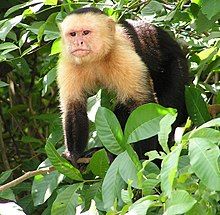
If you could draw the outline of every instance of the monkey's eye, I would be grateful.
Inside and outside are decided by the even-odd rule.
[[[86,31],[83,31],[82,35],[87,35],[92,32],[88,30],[84,30]]]
[[[76,36],[76,32],[72,32],[71,31],[70,36],[75,37]]]

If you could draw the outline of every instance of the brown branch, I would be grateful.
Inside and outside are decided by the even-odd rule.
[[[49,173],[54,171],[55,169],[55,167],[51,166],[49,167],[48,167],[37,170],[27,172],[23,175],[16,179],[1,186],[0,187],[0,192],[5,191],[5,190],[15,186],[28,179],[34,176],[42,174],[49,174]],[[77,161],[77,163],[83,163],[85,164],[90,162],[90,158],[79,158]]]
[[[54,171],[56,169],[52,166],[48,167],[37,170],[26,172],[25,174],[14,180],[1,186],[0,187],[0,192],[15,186],[28,179],[34,176],[42,174],[49,174],[49,173]]]

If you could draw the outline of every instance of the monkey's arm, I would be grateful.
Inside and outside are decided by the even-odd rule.
[[[65,140],[66,148],[65,157],[69,160],[75,165],[77,166],[76,162],[85,149],[88,140],[89,126],[86,107],[86,104],[79,101],[75,101],[73,102],[68,104],[66,108],[66,112],[63,113],[63,124]]]
[[[88,138],[88,134],[89,124],[87,115],[86,102],[86,98],[83,92],[83,81],[81,77],[77,76],[78,73],[75,71],[73,67],[62,59],[58,63],[58,75],[57,79],[60,90],[60,106],[62,113],[62,120],[64,135],[64,139],[66,147],[66,152],[65,150],[64,156],[69,160],[76,166],[77,166],[76,162],[77,160],[83,152],[87,144]]]

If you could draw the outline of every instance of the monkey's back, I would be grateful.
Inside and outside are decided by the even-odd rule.
[[[187,114],[185,104],[185,99],[184,92],[185,86],[188,82],[188,66],[186,58],[183,53],[178,43],[166,32],[160,28],[148,23],[144,21],[129,21],[131,20],[121,22],[122,26],[126,29],[126,32],[133,43],[137,53],[142,59],[146,65],[148,69],[153,80],[155,90],[159,103],[164,106],[168,107],[172,107],[177,109],[179,114],[177,120],[176,124],[181,124],[186,120]]]

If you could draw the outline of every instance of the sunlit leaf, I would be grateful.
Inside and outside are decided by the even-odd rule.
[[[47,143],[45,147],[46,152],[53,166],[61,173],[70,178],[74,180],[81,181],[83,180],[79,170],[72,166],[69,162],[59,155],[55,148],[51,142],[47,141]]]
[[[170,196],[173,189],[173,184],[175,177],[177,173],[177,170],[179,158],[182,149],[182,145],[177,145],[174,150],[165,157],[162,162],[161,173],[161,188],[164,193],[169,196]]]
[[[193,138],[189,140],[189,151],[190,163],[194,172],[207,187],[214,190],[219,191],[220,191],[220,170],[218,162],[218,159],[220,155],[220,150],[218,146],[211,142],[206,139],[198,138]]]
[[[191,196],[190,195],[187,191],[183,190],[176,190],[172,192],[171,195],[170,199],[167,200],[166,205],[166,210],[164,214],[164,215],[168,215],[183,214],[190,210],[196,202],[196,200]]]
[[[160,127],[159,125],[160,121],[165,115],[169,113],[171,114],[175,114],[175,110],[171,108],[165,108],[157,104],[152,103],[151,105],[150,103],[141,106],[137,108],[132,112],[127,121],[125,128],[125,140],[127,143],[131,143],[148,138],[149,138],[155,135],[159,132]]]
[[[118,155],[109,168],[105,176],[102,187],[102,195],[104,204],[104,208],[108,210],[112,207],[116,199],[120,198],[121,191],[124,187],[125,183],[121,177],[119,173],[119,167],[122,156],[121,154],[119,155]]]
[[[51,214],[56,215],[64,214],[66,215],[70,214],[74,215],[76,211],[76,207],[79,203],[78,202],[78,194],[75,192],[83,185],[80,183],[76,183],[78,184],[74,184],[70,185],[65,189],[57,195],[57,197],[53,203],[51,211]]]
[[[19,23],[20,23],[22,19],[22,15],[17,15],[19,16],[16,16],[13,18],[6,21],[3,25],[0,30],[0,39],[4,41],[7,35],[11,29]]]
[[[102,107],[100,107],[97,112],[95,122],[96,127],[98,134],[99,137],[105,147],[112,153],[117,155],[118,154],[124,151],[123,146],[122,140],[123,136],[122,130],[120,125],[116,117],[111,111],[106,108]]]

